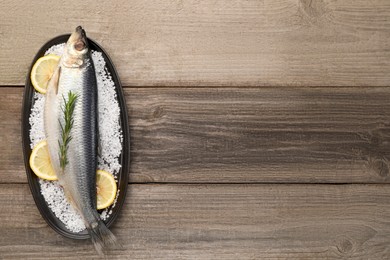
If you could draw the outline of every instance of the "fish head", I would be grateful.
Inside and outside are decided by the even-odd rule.
[[[89,52],[89,47],[88,42],[85,31],[81,26],[78,26],[68,39],[62,60],[62,64],[67,67],[71,67],[78,68],[84,65],[86,61],[87,56]]]

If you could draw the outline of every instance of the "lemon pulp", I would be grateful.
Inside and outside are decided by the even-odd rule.
[[[57,180],[57,177],[51,163],[46,140],[39,142],[33,149],[32,154],[31,152],[29,163],[32,170],[37,176],[43,179],[48,180]]]
[[[97,199],[97,209],[102,209],[106,208],[111,205],[112,205],[116,197],[117,186],[114,178],[111,174],[107,172],[102,170],[98,170],[97,173],[96,177]]]
[[[33,66],[30,76],[33,87],[39,92],[43,94],[47,93],[46,92],[48,83],[56,68],[60,59],[60,56],[52,54],[49,54],[38,59]]]

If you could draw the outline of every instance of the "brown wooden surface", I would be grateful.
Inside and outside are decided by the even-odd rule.
[[[386,259],[390,252],[390,189],[385,185],[207,185],[130,185],[126,205],[112,230],[124,246],[124,251],[110,252],[109,259],[270,259],[333,259],[337,258],[360,259]],[[39,214],[30,195],[27,185],[23,184],[0,185],[0,194],[2,229],[0,240],[0,255],[5,258],[42,259],[57,259],[61,257],[69,259],[94,259],[97,255],[88,241],[73,241],[63,238],[48,227]]]
[[[390,188],[389,184],[390,124],[390,0],[275,0],[199,1],[195,0],[151,1],[134,0],[104,1],[0,1],[0,259],[97,259],[90,241],[73,241],[56,234],[43,220],[34,203],[26,181],[21,144],[21,113],[23,85],[30,63],[38,49],[48,40],[60,34],[68,33],[77,25],[84,26],[88,34],[107,50],[115,64],[124,85],[131,132],[131,159],[129,191],[124,208],[112,229],[124,247],[123,251],[110,252],[106,259],[390,259]]]
[[[16,1],[2,0],[0,4],[0,85],[23,85],[27,68],[38,49],[49,39],[58,35],[68,33],[79,23],[85,27],[89,36],[98,41],[109,52],[118,68],[122,80],[125,85],[148,86],[264,86],[387,86],[390,79],[390,0],[317,0],[231,1],[221,0],[213,1],[183,0],[163,1],[126,0],[114,1],[76,1],[41,1],[33,3],[29,0]]]
[[[131,160],[130,182],[235,183],[283,182],[298,183],[378,183],[389,182],[390,134],[390,93],[387,88],[283,88],[219,89],[212,88],[190,89],[165,88],[161,89],[127,89],[125,94],[128,107],[131,135]],[[10,133],[8,137],[3,135],[0,144],[0,180],[5,183],[10,182],[26,182],[22,153],[20,131],[21,105],[23,88],[0,88],[0,109],[5,112],[0,113],[0,131]]]

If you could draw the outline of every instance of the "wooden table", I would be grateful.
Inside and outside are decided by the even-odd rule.
[[[356,0],[198,1],[193,0],[151,1],[61,1],[7,1],[0,3],[0,258],[43,259],[95,259],[96,255],[90,241],[73,241],[58,235],[44,221],[34,204],[27,182],[22,156],[21,133],[21,111],[23,87],[29,64],[40,47],[50,38],[72,31],[76,25],[82,25],[90,36],[107,50],[117,67],[125,89],[131,132],[131,163],[129,188],[125,207],[112,229],[124,247],[123,251],[111,252],[107,259],[320,259],[329,258],[390,259],[390,0]]]

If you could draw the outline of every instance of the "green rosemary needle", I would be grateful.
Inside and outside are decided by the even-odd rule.
[[[60,120],[61,134],[61,140],[58,141],[60,150],[59,153],[60,161],[60,165],[63,170],[68,163],[67,154],[67,150],[70,142],[72,138],[70,134],[71,128],[72,130],[74,120],[73,119],[73,114],[75,106],[75,102],[78,96],[70,91],[68,93],[68,99],[67,101],[63,95],[64,104],[65,105],[61,108],[64,115],[64,121],[65,125],[63,125]]]

